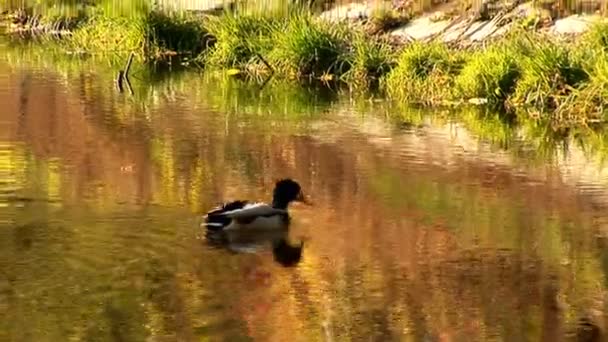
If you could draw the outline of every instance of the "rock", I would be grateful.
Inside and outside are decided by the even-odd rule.
[[[426,15],[419,18],[413,20],[404,26],[396,29],[391,32],[391,35],[397,36],[401,36],[410,37],[419,40],[429,37],[438,33],[447,27],[451,22],[450,20],[443,20],[434,22],[432,19],[432,15]]]
[[[227,0],[203,0],[199,1],[181,0],[156,0],[156,4],[159,8],[167,10],[179,10],[197,12],[201,12],[216,11],[229,8],[234,5],[235,1]]]
[[[588,30],[592,24],[599,22],[603,19],[596,15],[573,15],[564,18],[555,20],[553,26],[549,28],[549,32],[556,34],[579,34],[584,32]]]
[[[469,104],[478,105],[486,104],[488,103],[488,99],[484,98],[472,98],[467,101]]]
[[[386,5],[381,2],[374,1],[370,4],[362,3],[349,3],[344,5],[340,5],[322,13],[318,16],[322,19],[334,22],[339,21],[352,20],[361,20],[369,18],[373,15],[373,12],[379,10],[388,10],[392,9],[390,5]]]
[[[371,13],[371,9],[368,5],[360,3],[349,3],[349,4],[338,6],[320,14],[320,18],[331,21],[336,21],[351,20],[364,19],[369,17]]]

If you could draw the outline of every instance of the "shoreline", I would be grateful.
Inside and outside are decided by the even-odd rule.
[[[53,44],[71,54],[113,54],[126,58],[132,53],[144,63],[177,63],[193,69],[221,69],[232,75],[265,79],[269,77],[290,80],[311,80],[323,83],[337,82],[346,86],[352,91],[364,94],[372,90],[394,101],[427,106],[449,107],[472,104],[491,107],[506,117],[544,122],[556,131],[578,127],[601,128],[608,105],[608,44],[608,23],[597,22],[584,32],[571,35],[557,35],[529,28],[524,18],[509,20],[509,29],[496,38],[492,36],[475,44],[459,44],[441,39],[406,42],[395,40],[395,33],[402,29],[394,28],[395,11],[384,11],[376,18],[365,21],[329,21],[305,11],[295,11],[287,16],[225,13],[221,16],[180,13],[149,12],[129,18],[107,15],[102,10],[90,9],[74,17],[51,20],[36,16],[8,26],[8,35],[26,32],[36,36],[53,38],[40,40],[40,44]],[[15,21],[16,15],[4,15],[3,22]]]

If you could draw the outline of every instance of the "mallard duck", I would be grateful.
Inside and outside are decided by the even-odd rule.
[[[284,179],[276,182],[273,194],[272,205],[260,202],[252,203],[243,200],[239,200],[225,203],[211,210],[205,215],[203,224],[209,232],[216,232],[238,230],[273,230],[286,229],[289,224],[289,217],[287,209],[290,203],[296,201],[307,203],[299,184],[291,179]]]

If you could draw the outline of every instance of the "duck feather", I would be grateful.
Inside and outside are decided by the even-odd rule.
[[[259,203],[255,203],[247,204],[241,208],[223,212],[218,215],[226,216],[226,217],[237,220],[245,220],[257,217],[265,217],[277,215],[282,215],[287,214],[287,210],[279,209],[275,208],[265,203],[257,202]]]

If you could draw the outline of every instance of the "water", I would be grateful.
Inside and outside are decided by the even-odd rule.
[[[457,123],[442,115],[413,111],[401,114],[395,108],[295,86],[268,85],[262,88],[195,74],[156,75],[136,69],[133,76],[134,95],[115,91],[112,68],[98,61],[80,62],[35,58],[22,50],[0,59],[0,341],[351,341],[562,341],[584,331],[584,320],[605,329],[608,258],[606,199],[606,174],[597,143],[541,149],[542,137],[527,142],[521,139],[527,128],[513,128],[490,118],[480,127],[470,114]],[[269,200],[275,179],[292,177],[298,180],[314,205],[292,207],[293,223],[286,239],[293,243],[305,242],[299,264],[287,268],[276,262],[269,244],[234,251],[208,244],[198,226],[201,214],[223,199],[245,198]],[[482,138],[485,127],[492,127],[493,135]]]

